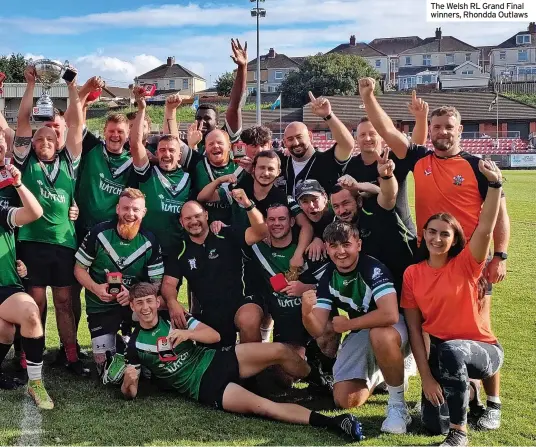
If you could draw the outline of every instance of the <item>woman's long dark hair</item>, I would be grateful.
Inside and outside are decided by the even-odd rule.
[[[447,223],[452,229],[454,233],[454,241],[448,252],[448,257],[449,259],[453,258],[462,252],[467,242],[461,225],[455,217],[448,213],[438,213],[430,217],[425,224],[423,230],[426,231],[430,222],[434,220],[439,220]],[[483,274],[478,281],[478,296],[480,301],[484,298],[488,285],[488,283]],[[420,260],[429,260],[430,254],[426,244],[423,233],[420,249]]]

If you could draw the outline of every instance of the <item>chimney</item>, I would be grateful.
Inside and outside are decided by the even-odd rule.
[[[440,27],[438,27],[437,29],[436,27],[435,36],[436,40],[440,40],[442,37],[442,32]]]
[[[273,49],[275,48],[271,48],[269,49],[268,58],[275,58],[276,54],[275,50]]]
[[[355,35],[351,35],[350,38],[350,46],[355,46],[356,44],[356,39]]]
[[[171,56],[167,58],[167,66],[171,67],[171,66],[175,64],[175,60],[174,56]]]
[[[530,22],[528,28],[529,33],[533,34],[536,33],[536,23],[534,22]]]

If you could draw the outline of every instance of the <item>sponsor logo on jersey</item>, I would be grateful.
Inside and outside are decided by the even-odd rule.
[[[211,260],[215,259],[219,257],[219,254],[216,253],[216,249],[212,249],[209,251],[208,258],[208,259],[212,259]]]
[[[272,252],[272,257],[276,258],[285,259],[285,256],[275,252]]]
[[[196,262],[196,258],[191,258],[193,259],[188,259],[189,266],[191,270],[197,269]]]
[[[371,231],[367,229],[362,229],[361,228],[360,233],[361,238],[366,238],[370,236],[371,235]]]
[[[172,373],[176,372],[182,367],[184,363],[188,358],[190,354],[188,351],[187,351],[178,356],[178,357],[175,361],[166,363],[161,363],[159,364],[159,368],[165,369],[167,372]]]
[[[381,275],[382,277],[382,272],[380,268],[376,267],[373,271],[372,278],[373,280],[378,279]]]
[[[0,209],[5,209],[9,207],[10,205],[9,200],[7,199],[0,198]]]
[[[426,168],[424,172],[425,176],[430,176],[432,174],[432,170],[431,167],[427,167],[429,168]]]
[[[289,307],[293,308],[296,307],[300,307],[302,301],[300,297],[296,297],[296,298],[289,299],[279,298],[277,299],[279,307],[281,308],[285,308]]]
[[[458,175],[454,177],[453,178],[453,184],[457,186],[461,186],[464,180],[465,180],[462,175]]]
[[[161,210],[164,212],[168,212],[176,214],[179,214],[182,207],[184,205],[184,201],[178,201],[170,199],[166,199],[163,195],[159,195],[159,197],[161,201]]]
[[[98,175],[100,176],[99,183],[99,189],[107,193],[119,196],[123,190],[125,186],[115,182],[114,182],[106,178],[102,172]]]
[[[47,200],[51,200],[54,202],[62,203],[62,204],[66,203],[67,200],[64,194],[58,193],[51,190],[47,187],[44,186],[42,182],[39,179],[38,181],[40,192],[41,197],[42,197]]]
[[[343,286],[346,286],[353,282],[357,280],[357,278],[353,278],[351,279],[347,279],[343,280]]]

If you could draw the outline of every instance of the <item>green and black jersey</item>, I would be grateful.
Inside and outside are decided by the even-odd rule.
[[[137,183],[136,187],[140,189],[145,195],[146,199],[147,214],[144,218],[144,228],[152,232],[156,237],[161,246],[164,255],[169,255],[171,247],[177,245],[184,233],[179,221],[179,214],[184,203],[190,199],[191,191],[191,175],[180,168],[173,171],[163,171],[157,166],[147,164],[144,168],[138,168],[134,167]]]
[[[79,178],[77,184],[76,202],[79,208],[79,217],[77,221],[77,227],[84,233],[98,223],[113,219],[116,214],[116,207],[120,194],[132,179],[132,159],[129,152],[123,148],[120,154],[109,152],[106,148],[104,142],[89,132],[84,136]]]
[[[56,244],[76,250],[77,246],[74,224],[69,218],[69,208],[73,205],[74,199],[76,178],[80,159],[73,160],[68,150],[63,150],[50,162],[44,162],[38,159],[34,151],[30,149],[25,156],[15,155],[14,159],[20,168],[25,186],[31,191],[43,208],[43,216],[35,221],[21,228],[18,233],[18,240]]]
[[[16,188],[11,185],[0,189],[0,209],[12,207],[18,207],[20,204],[20,199],[16,190]]]
[[[14,231],[16,227],[15,216],[18,208],[12,207],[6,207],[4,208],[0,208],[0,287],[20,287],[22,290],[22,284],[16,270],[16,256]]]
[[[138,369],[142,366],[148,368],[156,379],[162,382],[165,386],[194,399],[198,399],[201,380],[205,372],[213,360],[216,350],[198,346],[194,342],[189,340],[181,343],[172,350],[177,357],[175,360],[164,362],[160,360],[158,349],[158,339],[169,335],[171,328],[171,323],[159,318],[157,325],[150,329],[136,328],[131,337],[127,349],[126,358],[127,364],[132,365]],[[193,330],[200,322],[187,313],[187,322],[188,330]]]
[[[279,248],[268,245],[264,242],[260,242],[250,247],[246,245],[243,250],[247,259],[253,261],[257,268],[257,274],[250,274],[245,277],[246,283],[250,281],[259,286],[256,290],[261,293],[268,305],[274,319],[279,315],[289,312],[293,312],[293,308],[301,309],[301,297],[290,296],[286,294],[274,291],[270,282],[270,278],[280,273],[285,274],[290,271],[290,261],[294,255],[298,244],[296,237],[287,247]],[[328,263],[322,261],[315,262],[309,260],[305,263],[298,280],[306,284],[316,284],[323,275],[326,270]],[[259,274],[262,279],[262,285],[258,282]],[[254,284],[247,284],[248,287],[255,288]]]
[[[106,273],[121,272],[123,284],[127,289],[140,282],[161,282],[164,270],[160,248],[153,234],[142,228],[132,240],[123,239],[117,231],[117,220],[100,223],[92,228],[83,241],[75,256],[78,264],[87,269],[93,281],[100,285],[106,283]],[[88,314],[103,312],[121,305],[116,301],[105,302],[88,290],[86,290],[86,310]]]
[[[338,308],[347,312],[350,319],[359,317],[377,308],[376,301],[391,293],[396,294],[391,273],[385,266],[375,258],[365,255],[360,255],[356,268],[352,272],[342,273],[338,271],[334,264],[330,263],[318,286],[316,307],[331,311],[332,308]]]
[[[239,180],[245,174],[245,170],[232,160],[231,160],[224,166],[217,167],[210,164],[208,158],[204,157],[202,162],[197,163],[194,175],[194,189],[197,194],[207,185],[220,177],[231,174],[235,174]],[[230,226],[232,219],[232,213],[231,206],[227,200],[223,201],[206,203],[206,207],[209,214],[210,221],[214,221],[219,220]]]

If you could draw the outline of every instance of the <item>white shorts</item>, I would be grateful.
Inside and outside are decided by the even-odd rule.
[[[336,360],[333,369],[335,383],[344,381],[360,379],[365,380],[368,389],[375,387],[384,381],[383,375],[377,364],[372,348],[369,337],[369,329],[363,329],[356,333],[350,333],[344,340],[338,352]],[[410,349],[408,341],[408,333],[404,318],[401,314],[399,320],[393,327],[397,330],[401,338],[401,349],[405,357],[410,353]]]

